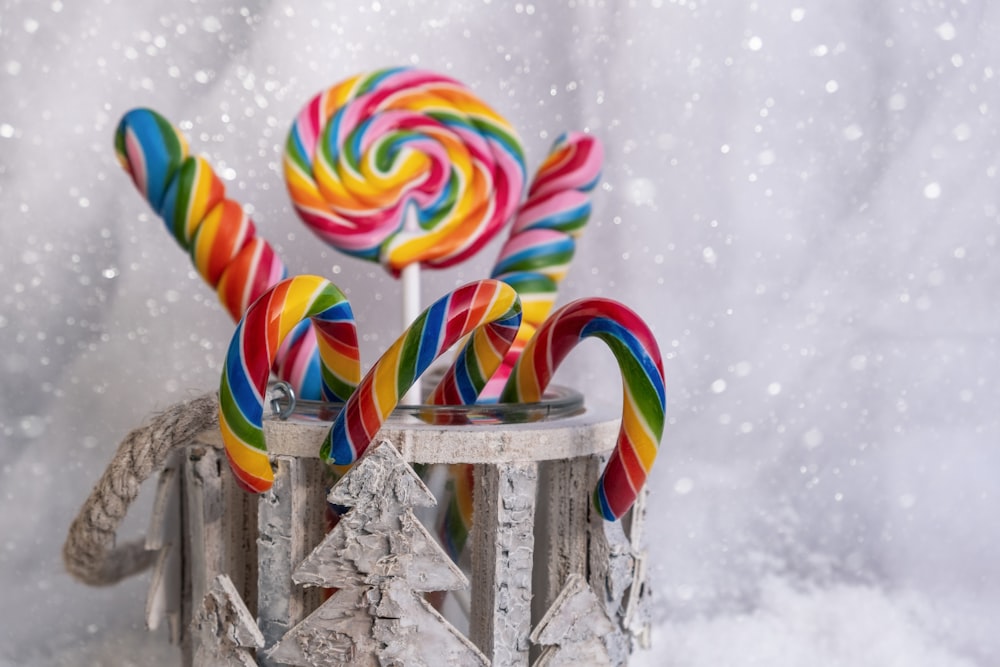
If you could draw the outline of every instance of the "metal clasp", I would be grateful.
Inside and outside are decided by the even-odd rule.
[[[279,381],[271,385],[271,394],[270,405],[272,412],[272,416],[282,421],[286,420],[291,416],[295,409],[296,403],[296,399],[294,391],[290,384],[284,381]],[[284,405],[283,401],[288,401]]]

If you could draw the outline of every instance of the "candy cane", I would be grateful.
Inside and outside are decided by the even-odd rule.
[[[336,465],[351,464],[361,456],[409,386],[426,370],[435,359],[466,335],[473,334],[460,355],[468,361],[463,365],[481,370],[469,379],[476,394],[501,362],[515,336],[521,320],[521,307],[516,292],[502,281],[482,280],[461,287],[435,302],[421,314],[410,328],[393,343],[365,376],[338,415],[321,449],[321,458]]]
[[[299,323],[310,319],[316,332],[326,394],[342,402],[353,393],[360,377],[360,366],[357,330],[350,306],[345,296],[333,283],[317,276],[298,276],[281,281],[251,305],[237,326],[226,355],[220,390],[220,425],[227,456],[240,487],[257,494],[270,488],[274,479],[269,460],[262,426],[264,397],[270,369],[280,346]]]
[[[622,421],[615,448],[594,492],[594,506],[606,520],[613,521],[624,515],[631,507],[644,485],[655,458],[664,427],[665,401],[665,382],[660,352],[651,331],[638,315],[620,303],[608,299],[588,298],[572,302],[555,312],[539,329],[522,353],[500,398],[501,402],[538,402],[552,377],[570,351],[583,339],[596,336],[610,347],[619,364],[623,385],[623,404]]]
[[[238,321],[251,303],[286,275],[285,267],[269,243],[257,235],[255,226],[238,203],[226,196],[224,185],[203,157],[188,155],[188,142],[180,131],[154,110],[139,108],[125,114],[118,125],[115,136],[116,153],[120,163],[181,247],[188,252],[201,277],[217,290],[219,299],[234,320]],[[299,397],[315,399],[322,398],[322,383],[315,335],[306,323],[291,337],[279,353],[275,369],[281,378],[289,381]]]

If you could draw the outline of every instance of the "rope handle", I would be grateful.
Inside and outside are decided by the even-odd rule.
[[[175,405],[150,419],[147,424],[133,430],[121,441],[114,457],[71,524],[63,550],[63,558],[66,569],[75,579],[92,586],[108,586],[147,569],[155,560],[157,552],[145,549],[145,540],[137,540],[116,546],[117,529],[138,495],[142,484],[163,463],[174,448],[188,444],[199,434],[207,429],[218,428],[218,398],[214,391]]]

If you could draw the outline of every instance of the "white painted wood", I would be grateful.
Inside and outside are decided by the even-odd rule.
[[[652,620],[651,615],[651,590],[648,579],[648,554],[644,549],[636,557],[636,574],[622,621],[623,628],[631,635],[633,642],[632,651],[636,648],[647,650],[651,647]]]
[[[626,665],[631,651],[631,638],[623,623],[623,605],[634,581],[635,563],[631,542],[626,535],[621,520],[616,522],[605,522],[596,512],[592,512],[589,559],[590,563],[590,583],[594,591],[602,598],[602,602],[615,624],[615,631],[605,638],[613,666]]]
[[[470,629],[470,638],[492,662],[493,667],[524,666],[528,664],[530,645],[528,639],[531,626],[532,569],[534,549],[534,511],[538,472],[535,462],[480,464],[475,467],[474,520],[472,532],[472,576],[475,583],[472,590]]]
[[[614,448],[620,421],[616,419],[596,418],[592,415],[585,414],[549,422],[510,424],[434,426],[414,419],[412,423],[386,423],[376,436],[374,442],[390,441],[409,463],[495,463],[568,459],[596,453],[610,452]],[[283,421],[268,417],[263,424],[269,450],[273,456],[316,458],[330,427],[329,422],[298,420]],[[222,449],[223,444],[218,428],[199,434],[198,442]]]
[[[433,496],[390,443],[385,442],[373,447],[330,491],[327,501],[351,508],[295,572],[294,580],[305,585],[339,587],[329,600],[293,628],[265,655],[271,663],[316,667],[331,665],[487,665],[484,655],[416,593],[465,586],[467,581],[413,515],[413,506],[435,504]]]
[[[371,445],[365,453],[328,493],[327,500],[332,503],[359,509],[369,516],[372,526],[387,527],[402,513],[414,507],[432,507],[438,503],[424,483],[408,464],[399,451],[392,443],[384,440]]]
[[[240,488],[226,461],[222,460],[223,501],[225,510],[223,514],[223,532],[225,543],[224,573],[226,573],[252,613],[256,614],[257,604],[258,516],[257,518],[258,498]]]
[[[622,617],[622,628],[633,637],[635,648],[648,649],[651,645],[651,591],[648,579],[648,565],[649,559],[645,544],[644,532],[649,493],[648,489],[643,489],[628,516],[628,532],[632,547],[632,554],[635,561],[632,584],[625,601]]]
[[[605,643],[606,636],[613,634],[616,628],[600,601],[582,575],[573,572],[568,578],[566,584],[548,611],[531,634],[531,641],[546,647],[531,667],[571,667],[612,665],[612,658]]]
[[[468,586],[468,580],[441,549],[427,530],[415,517],[410,508],[398,509],[400,514],[394,517],[383,515],[375,517],[364,510],[372,506],[360,504],[345,515],[293,574],[293,581],[300,585],[335,587],[362,586],[381,576],[405,577],[414,590],[424,592],[461,589]],[[338,504],[344,496],[338,496]]]
[[[180,592],[183,588],[178,547],[167,546],[159,550],[152,569],[150,583],[147,593],[145,615],[147,629],[154,631],[158,629],[163,621],[167,621],[167,635],[171,644],[179,644],[182,638],[181,621],[181,597]]]
[[[147,546],[161,545],[161,553],[154,567],[146,619],[168,618],[172,639],[181,644],[185,664],[190,665],[197,648],[197,638],[190,637],[188,630],[199,600],[203,597],[217,574],[226,573],[240,595],[256,594],[256,500],[237,487],[221,451],[202,445],[195,445],[178,451],[168,459],[154,502],[152,522],[162,526],[158,531],[152,528],[147,536]]]
[[[223,504],[222,495],[221,466],[223,462],[219,451],[208,447],[192,447],[187,450],[182,469],[182,497],[185,533],[188,540],[183,551],[184,593],[181,618],[183,625],[187,627],[201,601],[205,596],[216,575],[223,572],[224,535],[222,529]],[[188,663],[198,651],[198,637],[182,636],[182,649]]]
[[[540,466],[539,488],[544,491],[539,494],[536,527],[539,553],[535,560],[537,566],[533,577],[534,597],[531,616],[536,621],[551,607],[571,574],[587,574],[591,507],[591,492],[599,474],[599,462],[590,455],[561,460],[543,462]]]
[[[181,462],[179,457],[180,453],[175,451],[169,457],[158,477],[149,524],[145,540],[145,549],[150,550],[158,550],[176,541],[175,532],[180,523],[179,491],[180,484],[178,468]]]
[[[337,665],[348,667],[377,667],[379,663],[375,655],[377,647],[372,631],[372,619],[366,605],[370,589],[363,587],[340,590],[316,610],[293,628],[264,655],[268,664],[278,664],[311,667],[325,667]]]
[[[422,597],[415,594],[402,579],[392,579],[379,587],[380,594],[379,603],[375,610],[378,617],[374,624],[374,635],[382,647],[378,654],[382,665],[414,665],[462,667],[487,667],[490,663],[486,656],[468,639],[459,632]]]
[[[391,578],[375,586],[352,587],[339,590],[317,610],[294,628],[270,651],[268,658],[275,663],[307,667],[324,667],[336,665],[372,667],[380,665],[415,665],[465,667],[485,666],[490,663],[471,642],[455,630],[426,600],[416,595],[401,578]]]
[[[621,609],[628,591],[633,583],[635,570],[635,560],[631,542],[625,533],[621,521],[607,522],[601,519],[596,512],[592,514],[590,553],[590,581],[595,590],[603,592],[605,602],[609,609]]]
[[[292,572],[319,540],[323,532],[324,488],[318,460],[279,456],[274,459],[273,467],[275,477],[272,489],[258,496],[257,583],[257,611],[266,646],[271,647],[290,629],[318,605],[320,593],[303,589],[293,584]],[[266,666],[271,664],[265,657],[260,663]]]
[[[194,617],[191,630],[196,646],[192,667],[258,667],[251,651],[263,646],[264,639],[258,628],[254,619],[230,579],[225,575],[218,575],[213,581]]]
[[[618,420],[596,421],[586,415],[542,424],[436,427],[425,424],[389,425],[380,432],[393,446],[374,446],[354,470],[362,473],[345,477],[330,496],[331,502],[355,507],[327,537],[323,538],[324,485],[323,466],[316,456],[329,423],[269,420],[264,423],[276,475],[275,488],[259,497],[248,496],[233,484],[217,433],[204,433],[184,452],[183,485],[185,600],[180,620],[191,618],[194,593],[220,571],[232,574],[234,586],[258,616],[267,650],[258,653],[259,665],[375,664],[364,657],[371,646],[385,660],[405,659],[402,664],[483,664],[528,666],[534,592],[536,620],[545,615],[573,575],[588,575],[599,599],[606,601],[616,626],[629,632],[608,633],[602,644],[613,651],[610,664],[626,664],[632,645],[648,640],[644,554],[629,538],[641,538],[641,511],[623,524],[604,524],[590,510],[590,495],[603,461],[596,456],[613,448]],[[476,521],[472,536],[471,642],[424,603],[419,591],[459,590],[468,583],[413,514],[413,507],[433,505],[435,499],[404,462],[477,462]],[[436,651],[426,663],[419,649],[440,634],[458,657],[448,663]],[[551,646],[540,654],[548,660],[567,655],[560,646]],[[327,603],[319,604],[322,587],[342,588]],[[186,646],[185,664],[191,666],[197,641]]]
[[[182,634],[181,613],[181,593],[183,586],[181,565],[183,540],[182,535],[180,497],[180,468],[182,452],[175,452],[168,459],[158,479],[145,545],[146,549],[159,552],[152,573],[146,601],[146,625],[151,631],[158,629],[165,620],[168,626],[168,636],[171,643],[180,644]]]
[[[649,590],[646,578],[646,554],[641,545],[647,494],[643,491],[627,515],[617,522],[607,522],[592,512],[589,559],[591,586],[603,599],[606,608],[616,624],[618,630],[606,640],[615,665],[626,665],[634,648],[648,645],[649,638],[648,615]]]

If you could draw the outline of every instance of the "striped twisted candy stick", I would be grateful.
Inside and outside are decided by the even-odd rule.
[[[517,339],[500,368],[490,380],[479,397],[480,401],[497,399],[513,366],[525,345],[553,309],[559,284],[565,276],[575,251],[576,242],[591,214],[591,192],[599,181],[603,159],[603,149],[596,137],[573,131],[558,138],[536,174],[526,200],[519,209],[508,239],[501,250],[490,277],[510,283],[519,294],[524,310],[524,318]]]
[[[295,209],[306,224],[327,243],[350,255],[380,263],[394,275],[412,263],[441,268],[460,262],[477,252],[513,216],[524,189],[525,171],[522,147],[511,125],[458,82],[439,74],[411,68],[382,69],[352,77],[315,96],[300,112],[289,133],[284,158],[286,183]],[[403,229],[410,208],[416,213],[418,229]]]
[[[118,125],[115,136],[116,154],[123,168],[129,173],[138,189],[162,219],[179,245],[188,252],[198,272],[208,284],[216,288],[220,302],[237,322],[251,303],[286,275],[285,267],[269,243],[258,236],[254,225],[237,202],[226,197],[224,185],[204,158],[188,155],[188,143],[183,134],[163,117],[151,109],[137,108],[126,113]],[[290,382],[299,396],[314,399],[322,398],[322,383],[315,335],[307,324],[298,330],[279,353],[276,369],[280,377]]]
[[[515,336],[521,320],[521,306],[515,291],[503,282],[492,280],[482,280],[462,286],[434,303],[422,313],[406,332],[392,344],[366,375],[338,415],[321,449],[321,458],[336,465],[351,464],[363,454],[388,416],[396,406],[405,392],[436,358],[465,336],[472,334],[462,353],[462,357],[475,356],[477,362],[465,364],[482,369],[481,377],[471,380],[479,384],[477,391],[501,362]]]
[[[227,456],[239,485],[250,492],[264,492],[273,484],[273,474],[267,454],[262,425],[264,397],[270,369],[280,346],[299,323],[310,320],[316,330],[324,384],[328,394],[343,402],[352,394],[360,377],[360,366],[357,331],[350,305],[343,294],[333,283],[317,276],[298,276],[281,281],[253,303],[237,326],[226,356],[220,390],[220,425]]]
[[[597,298],[576,300],[560,309],[544,322],[522,353],[501,396],[501,402],[534,402],[539,400],[556,370],[571,350],[583,339],[596,336],[610,347],[620,366],[623,384],[623,415],[616,446],[594,492],[594,506],[606,520],[612,521],[621,517],[631,508],[644,484],[655,458],[664,426],[665,402],[665,382],[660,352],[649,328],[634,312],[618,302]]]

